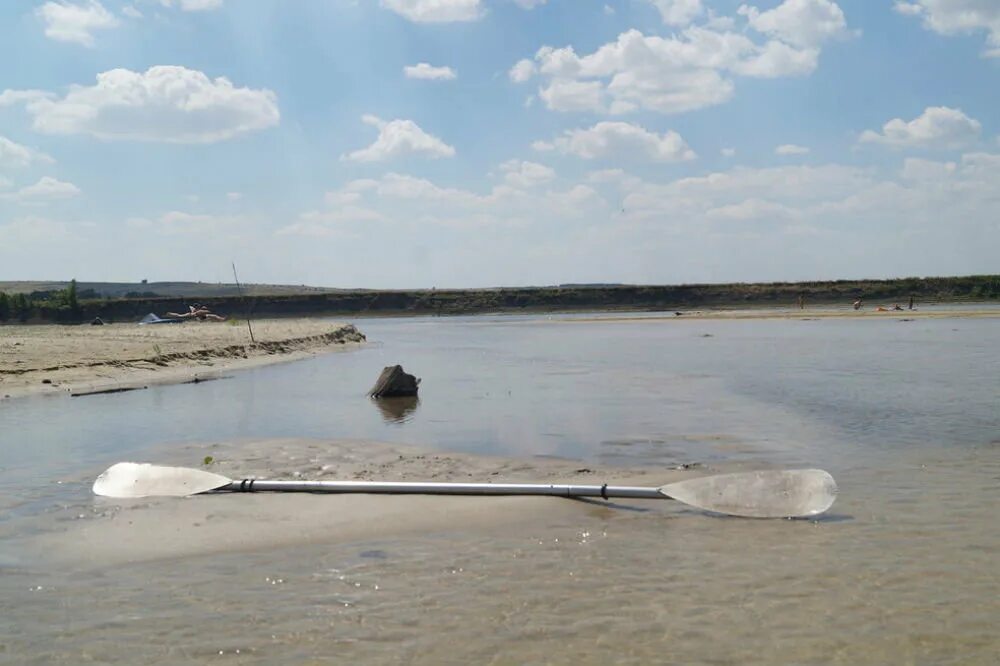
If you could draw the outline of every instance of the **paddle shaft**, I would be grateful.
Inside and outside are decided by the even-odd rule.
[[[429,483],[407,482],[333,481],[274,481],[249,479],[241,481],[234,481],[216,490],[228,492],[299,492],[324,493],[410,494],[504,496],[519,495],[579,497],[661,499],[672,499],[657,488],[601,485],[522,484],[484,483]]]

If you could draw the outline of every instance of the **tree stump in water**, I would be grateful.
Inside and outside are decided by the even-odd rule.
[[[400,365],[384,367],[369,395],[373,398],[412,396],[417,395],[420,379],[405,372]]]

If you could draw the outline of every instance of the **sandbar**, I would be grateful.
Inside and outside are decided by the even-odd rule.
[[[74,395],[141,388],[151,384],[172,383],[209,379],[235,370],[302,358],[319,353],[354,348],[366,339],[354,326],[325,320],[300,318],[253,321],[254,342],[251,341],[246,322],[187,322],[179,324],[140,325],[132,323],[97,326],[22,325],[0,326],[0,399],[42,394]]]
[[[340,494],[215,493],[185,498],[151,498],[127,500],[92,497],[85,512],[68,522],[53,514],[56,523],[70,526],[42,535],[33,545],[48,557],[84,568],[230,552],[247,552],[322,543],[338,543],[459,531],[487,531],[539,520],[545,522],[576,521],[591,513],[630,503],[651,510],[678,510],[677,503],[636,500],[574,500],[556,497],[495,497]],[[652,487],[721,470],[704,466],[651,469],[600,467],[571,460],[538,457],[519,459],[427,450],[418,447],[357,440],[281,439],[172,445],[151,453],[146,462],[206,469],[233,479],[256,478],[274,479],[563,483],[644,485]],[[78,480],[89,490],[93,477]],[[204,465],[205,455],[213,457],[210,465]]]

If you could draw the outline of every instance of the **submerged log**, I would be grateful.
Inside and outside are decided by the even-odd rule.
[[[417,395],[420,379],[405,372],[400,365],[384,367],[369,395],[373,398],[412,396]]]

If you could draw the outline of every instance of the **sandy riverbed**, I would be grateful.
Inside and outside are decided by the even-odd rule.
[[[117,324],[101,326],[0,326],[0,399],[36,394],[74,394],[145,386],[154,383],[174,383],[211,378],[230,371],[305,357],[312,354],[348,348],[364,341],[364,336],[354,326],[313,319],[256,320],[253,324],[255,343],[251,342],[245,322],[208,323],[192,322],[164,325]]]
[[[126,500],[95,497],[89,511],[66,532],[56,532],[42,539],[43,551],[57,559],[67,558],[80,566],[194,556],[212,553],[250,551],[308,544],[364,540],[454,530],[491,530],[525,521],[526,517],[544,512],[547,521],[584,516],[605,501],[571,501],[556,497],[489,497],[286,494],[204,495],[189,499],[161,498]],[[571,460],[539,458],[521,459],[427,451],[416,447],[354,440],[313,440],[299,438],[234,442],[213,442],[172,446],[154,455],[155,463],[204,469],[232,478],[477,482],[515,482],[643,485],[656,487],[666,483],[722,470],[698,465],[688,469],[633,469],[598,467]],[[210,466],[202,464],[206,455],[213,456]],[[636,503],[619,499],[610,505]]]

